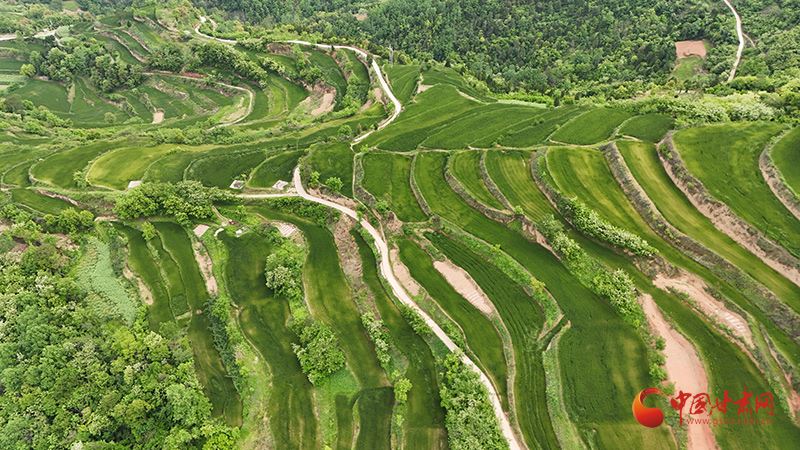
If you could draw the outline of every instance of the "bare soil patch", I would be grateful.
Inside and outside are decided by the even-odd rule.
[[[342,215],[334,231],[334,238],[338,251],[343,272],[353,282],[362,280],[362,263],[356,242],[350,232],[350,230],[355,223],[353,219],[346,215]]]
[[[335,92],[327,91],[322,94],[322,98],[321,102],[318,107],[311,111],[312,116],[316,116],[330,111],[333,109],[335,96]]]
[[[153,114],[153,119],[152,123],[155,124],[161,123],[164,119],[164,112],[162,111],[155,111]]]
[[[675,42],[676,51],[678,60],[693,56],[697,56],[704,59],[707,53],[704,41],[700,40],[688,40],[686,41],[679,41]]]
[[[434,266],[444,277],[453,288],[479,310],[486,315],[490,315],[494,313],[494,306],[482,290],[466,271],[449,261],[434,261]]]
[[[663,317],[653,299],[648,293],[639,298],[644,311],[653,330],[665,340],[666,369],[670,380],[674,382],[677,388],[685,392],[708,392],[707,376],[703,365],[694,348],[686,338],[674,329],[670,325]],[[702,449],[713,449],[717,447],[714,435],[709,424],[688,424],[688,446],[689,450]]]
[[[392,263],[392,269],[396,278],[411,296],[417,296],[421,291],[421,287],[411,276],[406,266],[401,263],[399,257],[399,250],[395,247],[390,250],[390,260]]]
[[[418,86],[417,93],[420,93],[425,91],[433,87],[433,85],[427,85],[419,84]]]
[[[698,308],[706,315],[715,319],[719,324],[724,325],[735,335],[744,339],[751,348],[753,346],[752,333],[748,326],[746,321],[738,314],[729,310],[723,303],[712,296],[705,290],[706,286],[705,282],[696,275],[684,272],[676,277],[667,277],[663,275],[659,275],[653,282],[655,286],[666,290],[671,287],[677,291],[687,294],[690,298],[696,302]]]
[[[210,295],[216,295],[218,291],[218,287],[216,279],[213,273],[212,262],[205,250],[199,242],[195,242],[193,246],[195,257],[202,274],[206,282],[207,289]]]

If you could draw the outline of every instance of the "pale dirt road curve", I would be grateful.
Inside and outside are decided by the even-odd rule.
[[[374,132],[380,130],[390,124],[401,113],[402,106],[398,99],[394,96],[377,63],[373,57],[372,67],[376,74],[383,91],[392,102],[394,107],[393,113],[388,119],[383,122],[374,130],[369,131],[354,139],[353,144],[358,143]],[[333,47],[337,49],[346,49],[351,50],[366,59],[368,54],[363,50],[349,46],[334,45]],[[320,47],[330,47],[330,45],[322,44],[313,44],[309,42],[296,40],[290,40],[285,42],[302,45]]]
[[[730,81],[734,79],[737,68],[740,62],[741,57],[745,43],[743,33],[742,26],[742,22],[740,17],[735,9],[729,0],[723,0],[733,13],[736,21],[737,32],[739,43],[735,62],[729,76],[728,81]]]
[[[423,311],[417,305],[402,287],[392,271],[392,265],[389,259],[389,251],[386,243],[382,238],[379,232],[365,219],[359,223],[366,229],[373,238],[379,254],[381,274],[388,282],[394,294],[402,303],[416,311],[425,321],[443,343],[453,352],[458,348],[454,343],[434,321]],[[518,442],[508,420],[503,411],[497,394],[492,384],[487,377],[469,357],[462,355],[462,361],[474,371],[480,375],[480,379],[488,391],[491,403],[504,435],[508,441],[511,450],[518,450],[522,448]],[[338,210],[358,221],[357,213],[353,210],[327,200],[312,196],[306,192],[300,179],[299,168],[295,168],[293,180],[297,194],[303,198]]]

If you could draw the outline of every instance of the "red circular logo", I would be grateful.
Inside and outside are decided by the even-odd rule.
[[[634,399],[632,408],[634,416],[639,423],[647,427],[654,428],[660,426],[664,420],[664,413],[658,408],[644,406],[643,401],[648,394],[657,393],[665,398],[667,397],[660,389],[654,388],[647,388],[639,393]]]

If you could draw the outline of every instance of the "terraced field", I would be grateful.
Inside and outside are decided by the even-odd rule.
[[[482,259],[463,246],[456,243],[443,235],[430,233],[426,235],[452,262],[466,270],[484,291],[498,311],[510,334],[513,344],[516,374],[513,385],[515,393],[519,394],[516,398],[516,417],[526,441],[530,443],[538,443],[542,449],[555,449],[560,447],[553,431],[546,405],[544,381],[545,374],[541,359],[541,352],[548,342],[537,342],[544,321],[541,308],[521,287],[505,276],[501,270]]]
[[[612,132],[625,120],[632,116],[631,114],[623,111],[611,109],[599,108],[589,111],[576,118],[559,129],[551,136],[551,140],[568,144],[586,145],[598,143],[611,137]]]
[[[479,164],[480,159],[483,152],[479,151],[467,151],[457,153],[450,157],[450,169],[455,177],[466,189],[472,196],[476,198],[482,203],[493,208],[500,210],[504,209],[503,205],[492,195],[486,186],[481,176]]]
[[[316,320],[332,325],[346,358],[347,363],[357,380],[360,388],[356,402],[359,410],[359,433],[355,443],[356,449],[390,449],[390,429],[393,398],[391,388],[384,372],[378,362],[373,346],[362,327],[359,313],[353,300],[351,292],[340,266],[336,245],[330,232],[308,221],[261,208],[252,209],[266,218],[291,222],[302,231],[309,245],[309,251],[304,269],[304,283],[307,301],[312,314]]]
[[[668,116],[657,114],[647,114],[633,117],[625,122],[620,129],[619,134],[625,136],[630,136],[637,139],[648,142],[659,142],[663,137],[674,125],[674,119]]]
[[[674,134],[675,145],[690,172],[701,181],[713,196],[728,205],[733,212],[795,255],[800,257],[800,221],[792,215],[772,193],[758,168],[758,158],[770,139],[784,129],[783,125],[772,123],[744,123],[686,129]],[[760,199],[756,203],[751,199]]]
[[[289,318],[289,309],[286,301],[274,299],[272,292],[266,287],[263,269],[271,249],[266,241],[253,233],[248,233],[237,239],[227,232],[219,236],[228,249],[229,259],[226,268],[226,284],[232,299],[239,307],[237,321],[248,342],[253,345],[269,369],[271,381],[270,397],[266,413],[270,418],[270,429],[277,449],[319,449],[319,440],[316,415],[314,411],[314,398],[313,387],[301,370],[299,363],[291,348],[291,343],[298,343],[297,337],[286,325]]]
[[[339,177],[343,183],[341,194],[349,197],[353,197],[353,189],[352,182],[353,174],[354,154],[347,143],[336,143],[334,144],[321,144],[312,148],[309,154],[308,162],[312,169],[320,173],[320,182],[323,183],[330,177]]]
[[[387,294],[380,282],[375,257],[371,249],[358,232],[351,232],[358,246],[363,265],[363,279],[375,297],[375,303],[382,319],[399,350],[408,360],[408,367],[405,374],[413,386],[408,394],[407,409],[403,432],[403,441],[406,448],[445,449],[447,446],[445,424],[445,412],[441,405],[441,401],[437,387],[435,360],[426,342],[411,328]]]
[[[624,324],[609,305],[582,286],[561,264],[553,254],[471,208],[449,189],[443,177],[444,155],[428,152],[420,154],[415,177],[420,190],[434,212],[459,225],[467,231],[493,245],[497,245],[526,268],[539,280],[543,281],[571,322],[571,327],[559,343],[559,354],[566,407],[571,419],[578,427],[584,439],[606,447],[621,448],[646,442],[674,449],[674,442],[668,438],[665,429],[646,429],[630,422],[630,399],[641,390],[640,386],[649,384],[645,346],[634,329]],[[580,374],[594,372],[609,374],[602,378],[588,378]]]
[[[236,449],[449,449],[485,424],[458,424],[484,402],[483,394],[471,394],[467,407],[447,402],[458,389],[443,358],[452,339],[476,364],[497,396],[502,421],[525,449],[687,449],[683,427],[642,427],[631,414],[631,400],[670,369],[662,389],[672,390],[674,354],[668,347],[666,364],[644,316],[639,327],[629,325],[606,297],[602,269],[625,271],[641,295],[650,295],[668,322],[692,344],[680,351],[698,355],[711,399],[772,392],[775,406],[771,425],[708,427],[719,449],[792,448],[800,439],[796,386],[800,371],[800,345],[796,312],[800,312],[800,288],[719,229],[697,209],[665,171],[656,146],[668,135],[689,170],[717,199],[796,256],[800,256],[800,222],[771,194],[757,163],[765,147],[789,187],[800,193],[800,127],[791,128],[785,108],[781,120],[695,125],[687,113],[634,115],[641,104],[611,102],[626,110],[593,106],[591,96],[561,107],[492,97],[482,84],[459,74],[467,66],[389,64],[385,55],[373,55],[380,69],[365,65],[352,50],[300,47],[311,68],[320,69],[322,84],[336,89],[335,113],[312,117],[305,101],[311,93],[285,40],[300,38],[286,26],[274,29],[271,42],[222,43],[268,73],[260,82],[248,80],[240,68],[196,65],[194,45],[214,38],[195,35],[187,43],[173,39],[199,22],[199,9],[142,6],[112,14],[74,15],[75,24],[58,32],[61,49],[95,37],[116,58],[150,71],[130,52],[147,57],[163,45],[177,45],[191,57],[182,74],[148,73],[140,85],[101,94],[93,77],[77,76],[66,85],[18,75],[24,59],[0,58],[0,85],[21,84],[6,95],[44,106],[74,125],[31,132],[24,117],[7,112],[0,123],[0,243],[3,267],[18,255],[24,271],[36,274],[53,241],[67,255],[86,255],[76,277],[98,295],[87,298],[88,311],[102,311],[105,328],[130,327],[131,333],[170,340],[169,351],[195,363],[180,366],[192,384],[196,374],[213,416],[186,448],[216,447],[230,435]],[[314,386],[299,365],[289,303],[266,286],[264,266],[280,241],[264,222],[274,223],[305,251],[302,289],[310,320],[330,325],[345,356],[345,366]],[[114,208],[131,180],[175,183],[189,179],[239,195],[228,188],[233,180],[246,180],[246,199],[215,203],[215,216],[184,225],[159,217],[122,221]],[[343,231],[342,223],[319,226],[326,210],[254,198],[276,196],[270,189],[277,180],[290,181],[298,164],[303,183],[316,170],[321,183],[338,176],[344,184],[337,202],[360,212],[384,238],[376,253],[357,225]],[[565,196],[579,199],[612,225],[642,237],[660,253],[655,259],[637,256],[578,231],[545,196],[541,178]],[[675,244],[651,228],[618,183],[604,153],[615,144],[633,176],[669,224],[726,260]],[[520,212],[541,230],[551,215],[586,256],[578,262],[531,237],[526,219],[516,214],[508,225],[488,217],[449,186],[453,177],[476,202],[497,210]],[[340,112],[349,86],[371,97],[376,75],[384,77],[404,108],[392,122],[357,144],[339,133],[345,124],[357,135],[372,129],[388,117],[389,93],[346,118]],[[91,211],[98,219],[89,229],[65,234],[45,214],[59,215],[69,208]],[[361,322],[364,310],[376,311],[390,339],[387,364]],[[409,296],[435,321],[426,325],[394,297],[408,274],[424,291]],[[0,41],[0,50],[10,55],[49,54],[49,39]],[[700,310],[709,303],[729,310],[745,320],[744,339],[733,338],[728,325]],[[564,317],[554,317],[552,305],[541,306],[518,282],[529,275],[546,286]],[[721,304],[656,287],[653,280],[705,290]],[[364,211],[364,191],[390,208],[398,221]],[[441,274],[433,262],[447,259],[470,275],[462,283]],[[470,302],[473,280],[491,303],[491,313],[484,313]],[[386,245],[408,271],[378,268]],[[96,441],[117,436],[94,434],[97,421],[72,435]],[[411,382],[405,403],[394,396],[402,376]],[[253,91],[254,104],[240,91],[208,82],[214,79]],[[198,239],[190,233],[199,223],[213,227]],[[201,28],[235,25],[217,16]],[[711,418],[733,419],[735,405]],[[150,372],[167,360],[141,363]],[[164,114],[164,123],[152,124],[154,111]],[[532,176],[531,165],[539,162],[544,172]],[[279,62],[286,71],[268,69],[269,61]],[[313,193],[303,199],[327,204]],[[183,439],[179,426],[170,440]]]
[[[507,364],[503,349],[503,342],[499,333],[489,319],[485,316],[466,299],[456,292],[443,276],[435,269],[428,254],[413,241],[405,239],[398,242],[400,258],[404,265],[409,268],[411,276],[426,290],[448,317],[456,323],[460,329],[453,332],[463,332],[468,347],[477,357],[477,363],[484,367],[488,376],[499,393],[504,409],[508,409]]]
[[[612,176],[603,155],[597,150],[578,148],[554,147],[547,151],[547,163],[554,180],[566,195],[575,196],[597,211],[614,225],[630,230],[634,230],[660,251],[661,255],[674,264],[700,276],[713,287],[758,319],[767,330],[785,357],[796,362],[799,348],[797,342],[793,341],[786,331],[779,330],[774,322],[765,316],[765,311],[759,311],[740,291],[729,284],[722,282],[706,268],[690,259],[662,239],[652,231],[636,212]]]
[[[382,68],[386,72],[391,83],[392,91],[399,100],[406,107],[416,93],[417,88],[420,76],[418,66],[410,65],[397,65],[389,67],[385,66]]]
[[[677,228],[715,251],[765,285],[787,304],[800,305],[800,290],[792,283],[765,264],[757,257],[741,247],[728,236],[715,228],[709,219],[697,211],[685,195],[672,183],[660,162],[654,146],[650,144],[629,142],[619,142],[618,147],[632,173],[650,198],[669,222]]]
[[[411,156],[393,153],[371,152],[364,155],[362,162],[364,172],[363,187],[379,200],[385,200],[399,219],[405,222],[419,222],[427,220],[417,201],[410,184]]]

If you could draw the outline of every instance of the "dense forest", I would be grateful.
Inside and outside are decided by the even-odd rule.
[[[674,41],[705,39],[712,44],[703,67],[708,75],[702,83],[710,87],[724,80],[732,64],[737,42],[733,16],[723,2],[640,0],[598,3],[581,0],[576,1],[422,0],[394,0],[375,2],[301,0],[297,2],[250,0],[198,0],[193,4],[232,22],[220,21],[219,33],[263,32],[281,24],[291,24],[297,29],[321,33],[326,40],[335,38],[358,42],[368,41],[386,48],[390,46],[417,60],[445,62],[469,74],[496,92],[522,90],[558,93],[581,87],[630,82],[652,82],[663,84],[668,80],[676,57]],[[795,28],[800,12],[797,0],[764,0],[751,2],[736,2],[744,21],[744,29],[755,45],[746,48],[740,75],[773,76],[798,65],[799,38]],[[110,13],[125,7],[146,8],[151,2],[123,0],[79,0],[81,8],[93,14]]]

